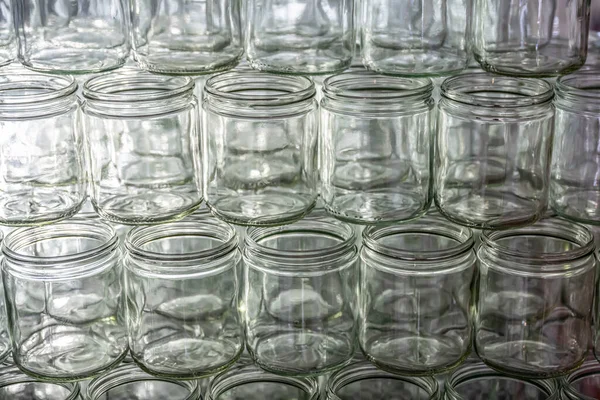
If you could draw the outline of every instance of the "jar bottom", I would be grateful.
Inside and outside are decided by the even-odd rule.
[[[575,188],[574,189],[566,190],[558,197],[552,200],[552,207],[555,212],[562,217],[586,224],[600,225],[600,190],[597,189],[583,190]]]
[[[391,75],[408,76],[435,76],[457,74],[467,68],[468,64],[468,56],[466,52],[454,51],[448,51],[448,49],[413,49],[386,47],[379,43],[370,43],[369,50],[364,59],[364,63],[367,68],[374,71]],[[405,43],[404,47],[409,47]],[[376,38],[371,39],[375,42]]]
[[[0,224],[17,226],[22,225],[34,225],[55,222],[68,218],[76,214],[83,205],[85,200],[81,194],[69,191],[43,190],[44,189],[31,192],[12,192],[5,196],[0,196]]]
[[[116,51],[113,49],[102,49],[70,48],[66,47],[64,48],[49,48],[33,52],[29,58],[22,61],[22,64],[29,69],[40,72],[78,74],[87,74],[98,73],[113,70],[119,68],[124,65],[128,57],[127,51]]]
[[[342,71],[350,67],[352,60],[350,54],[342,56],[336,51],[328,49],[316,49],[295,50],[277,49],[271,52],[259,51],[249,57],[249,63],[252,68],[268,72],[276,72],[290,74],[331,74]]]
[[[553,43],[543,46],[543,52],[529,51],[525,50],[517,51],[513,49],[506,51],[487,51],[483,54],[475,53],[475,59],[481,66],[485,70],[489,72],[520,77],[550,77],[560,75],[564,75],[577,70],[585,64],[585,59],[569,56],[568,44]]]
[[[228,70],[235,67],[239,62],[243,53],[241,50],[235,53],[220,51],[211,51],[195,50],[186,51],[178,49],[164,48],[154,48],[151,50],[147,46],[143,46],[134,53],[134,58],[140,68],[152,72],[168,74],[182,74],[186,75],[193,74],[208,74]]]

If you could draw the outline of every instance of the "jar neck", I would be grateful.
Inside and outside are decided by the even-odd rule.
[[[600,112],[600,71],[586,71],[564,76],[557,79],[555,89],[556,96],[555,103],[557,107],[577,113],[592,113],[596,115]]]
[[[65,400],[75,400],[79,399],[80,391],[79,385],[75,383],[43,382],[24,374],[16,367],[5,367],[0,369],[0,388],[4,388],[16,385],[23,385],[27,384],[32,385],[39,385],[41,391],[44,391],[44,387],[53,386],[59,386],[65,389],[68,394],[67,396],[60,399]]]
[[[576,382],[581,380],[592,379],[595,384],[600,378],[600,365],[597,360],[592,360],[586,362],[577,370],[568,376],[564,381],[562,386],[565,394],[565,400],[594,400],[598,398],[585,395],[577,391],[573,385]]]

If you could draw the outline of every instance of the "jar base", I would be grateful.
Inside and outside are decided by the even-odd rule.
[[[241,51],[236,54],[224,54],[220,53],[196,51],[178,51],[166,49],[162,52],[155,52],[150,55],[142,54],[143,48],[134,52],[134,58],[140,68],[152,72],[170,75],[197,75],[210,74],[231,69],[238,65],[241,59],[243,53]]]
[[[36,53],[26,60],[20,60],[23,66],[33,71],[49,73],[70,74],[91,74],[105,72],[117,69],[125,64],[129,55],[126,51],[114,55],[114,51],[87,49],[80,48],[77,49],[67,48],[62,49],[52,48],[42,50]]]

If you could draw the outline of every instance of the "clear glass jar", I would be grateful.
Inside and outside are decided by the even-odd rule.
[[[155,0],[131,0],[133,55],[141,68],[160,73],[177,74],[205,74],[232,68],[238,63],[243,54],[241,31],[241,12],[242,2],[237,0],[171,1],[157,4]]]
[[[263,400],[267,399],[280,400],[315,400],[319,399],[319,395],[317,382],[310,377],[298,378],[276,375],[263,371],[252,365],[246,365],[233,368],[219,375],[212,380],[207,390],[207,400]]]
[[[161,76],[130,69],[92,78],[85,83],[83,90],[84,103],[83,108],[87,150],[89,154],[89,171],[91,186],[90,200],[101,217],[121,224],[153,224],[181,218],[191,213],[200,206],[202,199],[201,169],[199,151],[199,118],[197,101],[193,94],[194,84],[192,79],[185,77]]]
[[[208,79],[205,85],[203,104],[203,142],[204,191],[208,207],[217,217],[232,223],[246,225],[277,225],[300,219],[314,207],[317,196],[317,182],[316,155],[318,123],[318,115],[314,84],[310,79],[303,77],[276,75],[249,70],[219,74]]]
[[[0,67],[10,63],[16,58],[17,50],[16,52],[17,41],[15,36],[13,19],[11,9],[11,0],[0,0]]]
[[[2,131],[0,138],[0,225],[32,225],[52,222],[67,218],[77,213],[85,200],[86,192],[82,138],[78,118],[79,107],[76,92],[78,87],[73,78],[45,75],[13,67],[0,74],[0,123]]]
[[[431,377],[413,377],[391,374],[378,369],[374,366],[367,362],[358,362],[350,365],[333,374],[329,379],[324,400],[402,399],[421,400],[438,400],[440,396],[437,381]]]
[[[442,97],[438,105],[437,138],[434,169],[435,179],[435,201],[440,213],[457,223],[477,228],[490,229],[503,229],[529,224],[538,220],[547,208],[554,116],[552,85],[544,80],[504,77],[483,73],[472,73],[449,78],[441,85]]]
[[[129,232],[126,239],[125,280],[127,298],[129,342],[131,355],[142,369],[154,375],[182,379],[192,379],[213,374],[230,366],[239,358],[243,348],[243,328],[238,311],[238,295],[241,289],[241,258],[236,231],[233,227],[207,214],[189,217],[181,221],[155,226],[138,227]]]
[[[2,244],[2,269],[7,305],[7,310],[14,363],[29,375],[49,380],[69,381],[82,380],[102,373],[118,364],[125,356],[127,349],[127,335],[125,325],[124,297],[122,293],[121,276],[122,272],[118,239],[113,229],[106,223],[99,221],[72,220],[39,227],[17,229],[7,235]]]
[[[363,245],[361,251],[359,305],[360,313],[358,335],[360,345],[367,358],[382,369],[404,375],[433,375],[452,368],[464,360],[470,352],[472,339],[471,332],[472,287],[476,276],[476,256],[473,250],[474,240],[471,230],[454,224],[437,215],[429,215],[408,223],[390,226],[367,227],[363,232]]]
[[[589,360],[580,367],[579,369],[572,373],[563,380],[562,384],[563,400],[595,400],[600,398],[600,366],[596,360]]]
[[[454,371],[445,384],[445,391],[444,400],[470,400],[475,399],[498,400],[512,399],[525,400],[560,400],[559,388],[553,380],[530,380],[516,376],[507,376],[493,370],[481,363],[468,363]]]
[[[586,227],[553,217],[524,228],[504,231],[484,231],[478,254],[479,263],[478,296],[475,315],[475,348],[480,358],[487,364],[510,375],[537,378],[548,378],[566,374],[582,364],[592,344],[591,330],[597,263],[593,236]]]
[[[130,42],[128,28],[129,23],[128,0],[103,0],[99,1],[79,0],[62,1],[44,0],[12,0],[13,14],[18,41],[18,56],[21,63],[28,68],[44,72],[80,74],[95,73],[111,70],[122,66],[129,56]]]
[[[600,170],[600,129],[598,121],[600,120],[600,76],[597,71],[565,76],[558,79],[556,85],[555,109],[555,128],[552,163],[550,201],[552,208],[561,216],[584,223],[600,225],[600,183],[597,177]]]
[[[455,74],[468,67],[470,61],[469,36],[472,0],[363,0],[363,13],[361,41],[363,62],[367,68],[382,73],[409,76],[433,76]]]
[[[80,389],[78,383],[65,383],[43,382],[22,373],[17,367],[0,367],[0,399],[11,400],[80,400]]]
[[[247,230],[244,252],[244,294],[242,308],[245,321],[247,349],[254,360],[261,368],[277,374],[292,375],[317,375],[349,363],[355,353],[357,278],[357,250],[354,230],[350,225],[328,217],[310,216],[293,224],[272,228],[251,228]]]
[[[351,64],[356,42],[356,35],[354,25],[354,14],[355,0],[248,0],[246,35],[245,42],[248,61],[252,67],[260,70],[290,74],[331,74],[348,68]]]
[[[321,105],[320,149],[321,163],[320,169],[321,195],[328,211],[333,215],[347,222],[369,224],[409,220],[424,215],[432,201],[431,163],[432,133],[434,125],[434,104],[431,95],[434,86],[429,79],[387,77],[368,72],[357,71],[333,76],[325,80]]]
[[[579,69],[586,62],[590,9],[590,0],[572,0],[568,1],[554,0],[533,1],[511,0],[475,0],[473,12],[473,41],[472,46],[475,58],[486,71],[517,76],[553,76],[565,74]]]
[[[86,393],[86,400],[130,400],[134,399],[139,400],[153,400],[157,399],[180,400],[196,400],[201,399],[197,381],[180,381],[148,375],[133,364],[125,364],[93,380],[89,384]]]

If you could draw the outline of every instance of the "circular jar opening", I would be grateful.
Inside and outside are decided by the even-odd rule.
[[[587,362],[576,371],[568,376],[564,385],[564,391],[566,399],[571,400],[595,400],[600,398],[600,364],[595,360],[587,361]]]
[[[19,70],[17,71],[0,73],[0,103],[3,107],[29,104],[36,105],[50,101],[60,99],[73,94],[77,91],[78,85],[72,76],[61,76],[36,73],[26,70]]]
[[[434,378],[428,377],[412,377],[392,374],[379,370],[368,362],[361,362],[350,365],[335,373],[330,377],[327,388],[328,399],[333,400],[378,399],[395,399],[402,393],[402,398],[414,400],[430,400],[438,399],[438,385]]]
[[[74,400],[79,399],[80,390],[78,384],[74,383],[61,383],[36,381],[35,379],[24,374],[17,367],[5,367],[0,370],[0,399],[21,400]]]
[[[120,367],[102,376],[91,381],[87,389],[87,400],[100,400],[107,399],[116,400],[149,399],[190,400],[197,400],[199,396],[199,391],[197,381],[178,381],[155,377],[147,374],[134,365],[128,364]]]
[[[586,71],[584,72],[580,72],[570,75],[563,76],[557,79],[556,84],[556,93],[558,98],[567,100],[587,102],[589,107],[589,102],[600,106],[600,73],[597,71]]]

